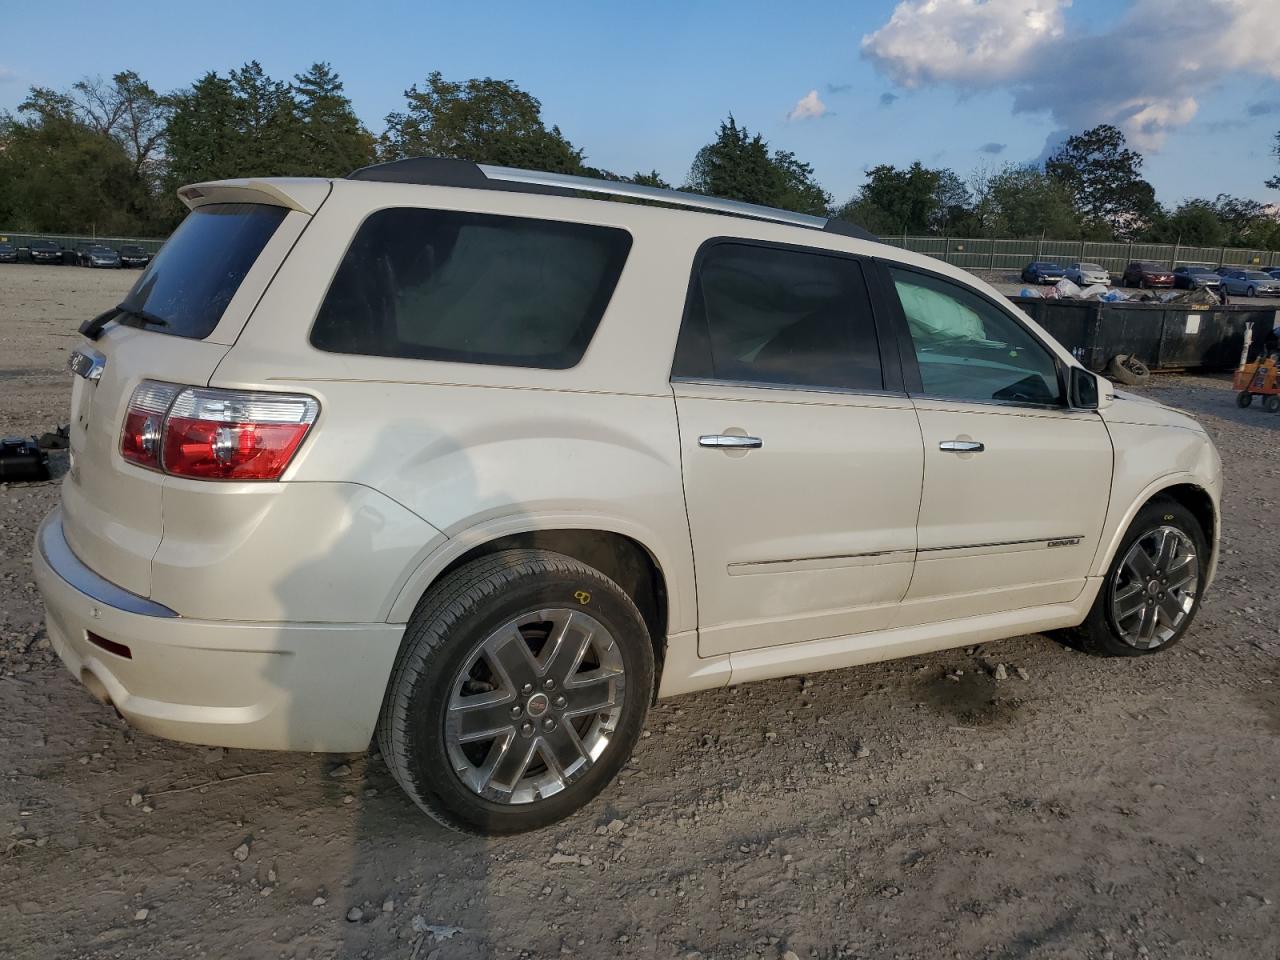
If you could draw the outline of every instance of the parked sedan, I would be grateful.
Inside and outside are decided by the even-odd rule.
[[[1144,288],[1161,287],[1172,287],[1174,283],[1174,276],[1173,272],[1156,263],[1143,261],[1134,261],[1127,266],[1122,277],[1123,286]]]
[[[1280,281],[1260,270],[1244,269],[1230,269],[1221,279],[1222,288],[1229,293],[1251,297],[1264,296],[1280,296]]]
[[[1099,264],[1088,262],[1074,263],[1065,271],[1065,278],[1080,286],[1084,287],[1095,284],[1109,285],[1111,281],[1109,272]]]
[[[33,263],[62,264],[63,260],[63,250],[58,244],[49,240],[32,240],[29,245],[30,256]]]
[[[141,267],[145,268],[150,263],[152,256],[143,247],[133,244],[124,244],[119,249],[120,263],[123,268]]]
[[[1053,262],[1037,261],[1029,264],[1021,271],[1021,280],[1026,283],[1045,284],[1056,283],[1064,278],[1065,272],[1061,266]]]
[[[8,243],[0,243],[0,263],[16,263],[18,258],[17,255],[17,248]]]
[[[1207,288],[1215,289],[1219,287],[1222,277],[1215,271],[1204,265],[1192,265],[1179,266],[1173,271],[1174,277],[1174,284],[1176,288],[1193,290]]]
[[[78,251],[78,259],[79,265],[94,268],[119,268],[121,264],[121,258],[117,251],[101,244],[91,244]]]
[[[1280,267],[1270,267],[1264,268],[1263,272],[1265,272],[1273,278],[1276,279],[1280,279]]]

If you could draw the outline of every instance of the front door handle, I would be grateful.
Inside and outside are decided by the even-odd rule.
[[[940,441],[939,449],[946,452],[967,453],[974,453],[985,451],[985,446],[982,442],[967,440]]]
[[[704,435],[699,437],[698,443],[702,447],[728,449],[760,449],[763,445],[762,439],[757,437],[733,435]]]

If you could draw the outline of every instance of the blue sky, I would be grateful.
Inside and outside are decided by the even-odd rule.
[[[544,116],[587,152],[589,163],[622,172],[655,168],[678,185],[695,153],[727,114],[814,165],[820,180],[840,201],[855,192],[868,166],[917,160],[966,174],[979,163],[1034,160],[1058,131],[1100,122],[1121,101],[1137,102],[1125,115],[1147,157],[1146,173],[1164,203],[1227,192],[1280,203],[1262,182],[1280,170],[1269,151],[1280,124],[1280,74],[1268,49],[1241,53],[1234,39],[1263,23],[1223,24],[1212,0],[938,0],[925,12],[921,0],[814,1],[801,6],[716,0],[616,5],[577,3],[241,3],[87,3],[59,0],[57,15],[39,4],[6,5],[0,50],[0,107],[13,109],[31,84],[65,87],[78,78],[132,67],[160,90],[184,86],[206,69],[224,71],[256,58],[272,76],[285,79],[317,60],[329,60],[343,77],[358,114],[377,133],[386,113],[401,106],[403,89],[435,69],[452,79],[487,75],[514,80],[543,101]],[[1217,32],[1167,30],[1150,40],[1133,37],[1132,18],[1191,8],[1208,12],[1226,35],[1221,50],[1205,49]],[[1269,10],[1266,47],[1280,39],[1280,13],[1274,0],[1234,0],[1256,13]],[[823,114],[790,121],[786,116],[812,90]],[[896,9],[902,22],[886,29]]]

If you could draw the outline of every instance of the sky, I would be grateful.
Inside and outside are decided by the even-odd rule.
[[[483,4],[419,2],[206,2],[111,3],[59,0],[56,17],[42,4],[7,4],[0,26],[0,109],[14,109],[32,84],[63,89],[78,79],[133,68],[160,91],[185,87],[206,70],[224,72],[254,58],[276,79],[287,79],[317,61],[328,61],[340,72],[359,117],[377,134],[386,114],[403,106],[403,90],[436,69],[450,79],[488,76],[512,80],[542,101],[544,120],[586,151],[588,163],[622,173],[655,169],[678,186],[694,155],[728,115],[814,166],[818,180],[841,202],[855,193],[869,167],[884,163],[951,167],[963,176],[979,166],[1038,160],[1068,133],[1105,121],[1118,124],[1146,157],[1144,172],[1164,204],[1226,192],[1277,204],[1280,193],[1262,185],[1280,166],[1271,152],[1280,117],[1280,0],[812,0],[804,5],[723,0],[652,0],[645,4],[489,0]]]

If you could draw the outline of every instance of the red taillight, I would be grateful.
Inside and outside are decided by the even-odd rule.
[[[178,476],[205,479],[248,480],[275,480],[283,473],[317,417],[319,406],[316,400],[308,396],[201,388],[185,388],[145,381],[136,389],[127,414],[120,448],[125,459]],[[168,399],[158,420],[151,411],[161,397]]]

